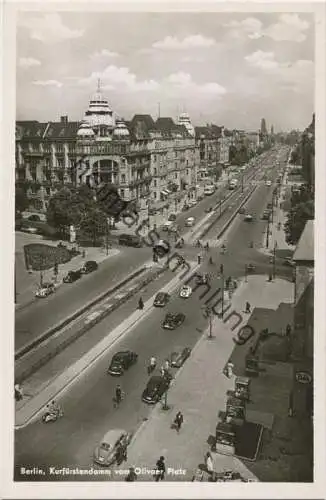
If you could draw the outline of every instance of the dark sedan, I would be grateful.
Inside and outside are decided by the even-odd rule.
[[[180,351],[172,353],[170,359],[171,363],[171,367],[180,368],[189,357],[191,353],[191,349],[187,347]]]
[[[142,401],[148,404],[155,404],[158,402],[169,387],[170,383],[170,378],[164,377],[157,375],[153,375],[150,379],[145,389],[142,394]]]
[[[173,330],[178,327],[183,323],[185,319],[185,315],[182,313],[168,313],[165,317],[164,322],[163,320],[162,327],[165,329]]]
[[[109,367],[107,371],[108,374],[116,376],[120,376],[134,364],[136,363],[138,356],[137,354],[131,351],[122,351],[115,354],[112,359]]]
[[[82,275],[81,270],[77,270],[75,271],[69,271],[65,277],[63,278],[63,282],[66,283],[71,283],[76,281],[81,278]]]
[[[81,272],[85,274],[91,273],[92,272],[98,269],[98,265],[96,261],[87,261],[81,269]]]
[[[153,305],[156,307],[163,307],[168,303],[170,299],[170,295],[168,293],[160,292],[156,295]]]

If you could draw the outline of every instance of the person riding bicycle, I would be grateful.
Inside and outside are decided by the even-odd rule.
[[[53,400],[52,401],[48,406],[48,412],[52,414],[59,414],[60,412],[60,406],[55,402],[57,401]]]

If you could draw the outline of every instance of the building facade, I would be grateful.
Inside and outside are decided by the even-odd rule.
[[[71,187],[86,184],[93,187],[106,183],[115,184],[122,199],[128,201],[136,201],[140,208],[153,204],[168,203],[177,197],[182,198],[195,191],[197,174],[198,154],[194,131],[188,115],[181,116],[177,124],[170,118],[158,118],[155,122],[150,115],[135,115],[131,121],[127,122],[119,118],[109,105],[99,86],[92,98],[81,122],[69,122],[67,116],[62,116],[60,122],[41,123],[36,121],[21,121],[16,123],[16,183],[25,189],[32,209],[45,212],[49,198],[63,186]]]

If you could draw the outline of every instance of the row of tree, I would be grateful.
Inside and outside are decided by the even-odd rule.
[[[287,220],[285,225],[286,239],[287,242],[294,245],[298,243],[306,223],[309,220],[314,219],[315,213],[314,185],[315,157],[315,116],[313,116],[312,122],[303,133],[299,141],[291,153],[290,163],[301,166],[301,174],[305,182],[299,189],[293,189],[291,196],[291,208],[287,216]]]

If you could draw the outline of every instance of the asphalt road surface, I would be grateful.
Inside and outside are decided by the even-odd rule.
[[[16,312],[15,319],[15,350],[19,349],[50,328],[80,308],[96,296],[106,291],[152,257],[152,250],[147,247],[140,249],[121,247],[120,254],[103,261],[96,272],[86,275],[75,283],[62,285],[56,293],[44,299],[34,302],[28,307]],[[177,221],[181,228],[182,235],[190,229],[184,227],[185,220],[192,215],[198,222],[205,214],[205,208],[216,204],[227,191],[227,187],[220,187],[213,196],[206,197],[194,207],[189,210],[178,215]],[[253,168],[247,169],[245,176],[251,175]],[[166,238],[166,233],[162,232],[162,236]]]
[[[43,476],[27,476],[20,474],[20,467],[42,467],[47,471],[47,467],[71,467],[75,466],[86,467],[92,466],[92,453],[95,446],[110,428],[124,428],[129,431],[135,431],[150,414],[151,409],[141,401],[141,394],[148,380],[146,369],[149,358],[154,354],[162,364],[172,351],[186,346],[193,347],[207,325],[207,320],[203,317],[198,293],[185,300],[180,298],[176,292],[166,309],[154,309],[147,318],[129,332],[111,352],[73,385],[65,394],[60,402],[64,408],[65,416],[53,424],[44,424],[37,422],[15,432],[15,480],[82,480],[83,476],[52,476],[47,473]],[[259,265],[259,270],[267,272],[270,268],[268,257],[248,247],[248,241],[260,241],[264,227],[262,222],[251,224],[245,223],[239,215],[237,220],[227,236],[228,244],[228,253],[222,256],[216,250],[213,256],[216,266],[211,266],[205,261],[202,267],[204,271],[214,267],[213,287],[219,288],[220,282],[215,269],[223,262],[226,274],[234,276],[243,275],[244,263],[250,261]],[[125,348],[133,350],[139,354],[138,363],[118,380],[106,375],[105,371],[114,352]],[[186,322],[175,331],[166,331],[161,328],[161,323],[167,311],[185,312]],[[248,209],[258,214],[265,208],[266,198],[271,188],[260,185],[247,205]],[[126,397],[119,408],[114,408],[112,399],[118,381],[126,393]],[[279,267],[278,273],[288,274],[290,270]],[[105,320],[101,324],[104,331],[107,327]],[[184,253],[193,252],[192,248],[186,249]],[[155,443],[148,444],[155,447]]]

